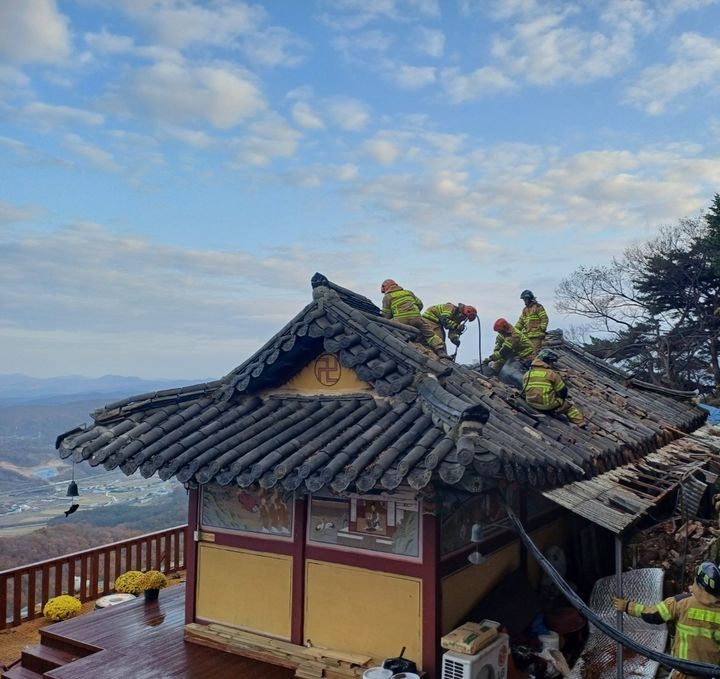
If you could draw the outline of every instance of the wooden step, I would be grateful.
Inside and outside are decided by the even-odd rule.
[[[22,652],[22,666],[41,675],[44,673],[61,666],[66,665],[76,660],[81,656],[75,653],[43,644],[25,646]]]
[[[0,675],[0,679],[42,679],[43,675],[28,669],[19,664],[11,668],[2,672]]]

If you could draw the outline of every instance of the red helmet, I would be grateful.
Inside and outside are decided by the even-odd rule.
[[[381,287],[380,289],[382,293],[386,293],[387,292],[389,288],[396,286],[398,284],[392,279],[387,279],[382,282]]]
[[[497,332],[510,331],[510,324],[505,318],[500,318],[495,321],[493,328],[494,331]]]
[[[474,321],[477,317],[477,309],[473,306],[460,303],[459,306],[462,312],[466,318],[470,321]]]

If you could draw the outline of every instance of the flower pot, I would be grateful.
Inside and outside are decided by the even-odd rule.
[[[148,602],[153,601],[157,601],[159,593],[159,589],[145,589],[144,592],[145,601]]]

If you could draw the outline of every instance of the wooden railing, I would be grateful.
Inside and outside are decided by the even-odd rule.
[[[42,608],[49,599],[60,594],[74,594],[83,602],[96,599],[113,592],[115,578],[127,570],[143,571],[153,569],[169,574],[184,569],[187,524],[60,557],[0,572],[0,629],[17,626],[42,615]]]

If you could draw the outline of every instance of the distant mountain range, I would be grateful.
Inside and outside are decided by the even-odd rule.
[[[60,404],[83,400],[92,400],[101,403],[120,399],[136,394],[180,387],[207,381],[215,378],[205,378],[193,380],[150,380],[134,377],[111,375],[94,378],[73,375],[48,378],[35,378],[20,374],[0,374],[0,407],[24,404]]]

